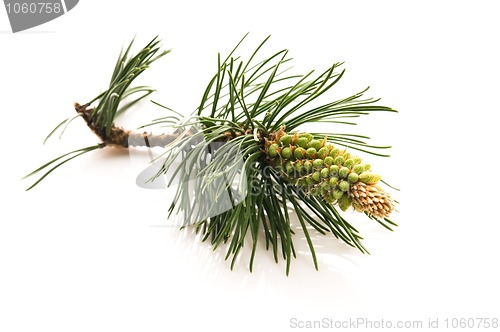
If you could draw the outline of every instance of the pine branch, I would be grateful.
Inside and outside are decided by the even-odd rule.
[[[130,148],[135,146],[164,147],[164,152],[155,161],[156,172],[149,181],[168,175],[167,186],[178,185],[169,209],[169,217],[178,214],[183,215],[183,227],[194,225],[215,248],[227,243],[226,259],[231,258],[231,269],[244,245],[248,232],[252,240],[250,267],[251,271],[260,236],[264,236],[266,249],[271,249],[276,262],[281,256],[286,262],[286,275],[290,270],[292,257],[296,256],[293,239],[295,230],[288,209],[293,208],[312,255],[314,266],[319,269],[311,234],[311,229],[325,235],[330,234],[365,253],[359,232],[342,215],[337,209],[344,211],[352,207],[390,230],[397,225],[388,218],[396,203],[381,185],[385,183],[377,173],[372,172],[371,166],[352,154],[348,149],[362,151],[375,156],[389,156],[376,151],[390,147],[370,144],[368,136],[349,133],[307,133],[299,131],[302,125],[322,122],[333,124],[338,128],[345,124],[355,124],[357,118],[380,112],[397,112],[389,107],[377,105],[378,100],[362,98],[367,89],[348,97],[333,101],[320,102],[345,74],[342,63],[335,63],[317,76],[313,70],[305,75],[288,74],[289,68],[282,68],[291,61],[285,49],[266,56],[261,55],[268,38],[258,45],[247,61],[235,55],[245,36],[226,58],[218,56],[218,70],[210,80],[195,111],[187,118],[158,103],[154,103],[169,112],[168,116],[156,119],[142,127],[167,125],[176,130],[169,134],[139,133],[116,126],[113,121],[125,110],[151,94],[155,90],[145,86],[130,88],[131,82],[152,63],[167,53],[159,51],[159,41],[155,38],[134,56],[129,56],[132,44],[119,56],[108,89],[86,104],[75,104],[77,116],[60,123],[47,138],[68,125],[73,119],[81,117],[101,142],[97,145],[68,153],[42,166],[28,176],[50,169],[28,189],[33,188],[50,173],[66,162],[95,149],[109,147]],[[127,104],[123,99],[134,96]],[[98,100],[96,108],[90,105]]]

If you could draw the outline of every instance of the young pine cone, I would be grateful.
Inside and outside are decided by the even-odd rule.
[[[377,184],[380,180],[380,175],[372,172],[370,165],[362,162],[361,158],[352,156],[344,149],[339,149],[325,139],[316,141],[311,134],[304,133],[286,134],[283,130],[279,130],[266,141],[266,152],[269,162],[276,167],[280,168],[283,174],[289,181],[309,194],[317,196],[332,204],[337,204],[345,212],[351,205],[356,210],[378,219],[387,218],[394,209],[394,203],[390,196]]]

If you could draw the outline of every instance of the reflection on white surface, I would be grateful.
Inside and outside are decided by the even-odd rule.
[[[184,225],[193,225],[212,217],[222,214],[242,202],[248,192],[248,187],[244,157],[237,144],[214,142],[201,153],[204,159],[199,161],[190,168],[185,167],[183,158],[187,157],[182,153],[166,166],[169,152],[178,148],[177,144],[169,148],[168,153],[163,149],[144,148],[139,151],[130,151],[131,164],[138,164],[141,168],[136,179],[136,185],[144,189],[155,189],[164,190],[168,205],[175,202],[176,206],[169,218],[172,227],[180,227]],[[216,161],[218,162],[218,169],[210,168]],[[146,160],[144,150],[148,150]],[[187,143],[182,141],[179,145],[184,145]],[[231,193],[225,188],[231,188]],[[224,151],[220,153],[223,147]],[[217,151],[214,155],[213,151]]]

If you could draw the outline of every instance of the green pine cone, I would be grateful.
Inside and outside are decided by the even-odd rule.
[[[362,162],[361,158],[350,155],[346,150],[336,147],[326,139],[320,140],[314,139],[311,134],[303,133],[288,134],[281,130],[270,135],[271,140],[266,140],[266,154],[270,164],[281,170],[283,176],[310,195],[317,196],[332,204],[337,204],[341,210],[345,211],[352,206],[358,211],[366,213],[377,218],[386,218],[394,209],[392,198],[377,185],[381,178],[379,174],[372,173],[370,165]]]

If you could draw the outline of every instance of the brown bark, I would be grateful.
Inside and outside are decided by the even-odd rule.
[[[167,134],[153,135],[155,134],[145,132],[141,133],[131,131],[117,126],[113,124],[108,135],[105,128],[100,128],[92,115],[93,115],[94,108],[88,108],[89,104],[82,105],[75,103],[75,109],[78,114],[80,114],[87,124],[90,129],[102,140],[102,142],[108,146],[116,146],[126,148],[130,146],[164,147],[172,142],[179,137],[182,132],[183,131],[179,129],[171,134]],[[194,132],[194,128],[189,130],[192,135]]]

